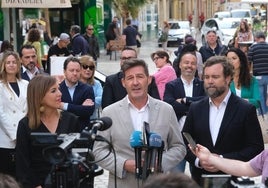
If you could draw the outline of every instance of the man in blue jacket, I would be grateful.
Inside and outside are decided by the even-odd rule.
[[[64,72],[65,80],[63,80],[60,84],[60,89],[62,93],[62,104],[61,109],[64,110],[68,111],[73,113],[79,117],[80,125],[80,131],[81,131],[87,126],[89,126],[90,117],[92,114],[95,108],[94,101],[94,92],[92,87],[79,81],[80,76],[81,66],[79,59],[78,59],[74,57],[70,57],[65,60],[64,65]]]

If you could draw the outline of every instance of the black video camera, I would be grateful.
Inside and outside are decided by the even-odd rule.
[[[31,133],[31,137],[34,145],[46,145],[42,152],[44,158],[52,164],[52,168],[46,180],[45,187],[48,188],[82,188],[86,187],[89,188],[94,186],[94,177],[103,174],[103,169],[98,168],[94,161],[95,161],[94,156],[91,150],[95,141],[103,141],[100,136],[96,135],[97,131],[98,130],[102,131],[108,129],[112,124],[112,120],[107,117],[100,118],[102,119],[92,121],[91,124],[93,125],[91,129],[85,128],[81,133],[77,133],[61,134],[60,135],[48,133]]]

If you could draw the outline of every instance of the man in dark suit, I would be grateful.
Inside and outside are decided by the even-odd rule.
[[[208,96],[201,100],[191,104],[183,129],[183,132],[187,132],[191,134],[194,140],[198,143],[208,148],[215,156],[226,158],[247,161],[259,154],[264,148],[264,144],[261,130],[256,113],[256,108],[247,101],[231,93],[229,86],[233,76],[233,67],[224,56],[213,56],[207,60],[204,66],[203,76],[204,82],[204,88]],[[223,173],[215,167],[201,161],[188,149],[185,159],[191,164],[192,170],[191,169],[192,177],[197,183],[201,184],[201,174],[216,174]]]
[[[125,88],[123,86],[121,80],[123,78],[123,74],[121,70],[120,72],[107,76],[106,79],[103,89],[102,102],[102,108],[104,108],[109,105],[122,99],[126,96],[127,92]],[[132,48],[127,47],[123,49],[121,53],[121,58],[120,65],[121,67],[124,62],[124,61],[132,58],[137,58],[137,54],[135,50]],[[155,83],[153,79],[151,83],[149,86],[148,91],[150,95],[151,96],[155,98],[160,99],[156,84]]]
[[[92,114],[95,108],[94,101],[94,92],[92,87],[79,81],[80,75],[81,67],[79,59],[78,59],[74,57],[70,57],[65,60],[64,65],[64,72],[65,80],[63,80],[60,84],[60,89],[62,93],[62,107],[61,105],[62,110],[65,110],[73,113],[79,117],[80,123],[80,131],[81,131],[87,126],[89,126],[90,117]]]
[[[194,101],[201,99],[205,96],[205,90],[204,92],[203,82],[199,78],[195,78],[195,74],[197,70],[197,59],[194,53],[192,52],[187,52],[183,54],[182,53],[181,59],[179,65],[178,65],[181,71],[181,76],[178,78],[174,80],[167,83],[165,89],[164,97],[164,101],[172,105],[176,114],[178,121],[182,118],[180,117],[186,116],[188,112],[190,104]]]
[[[34,46],[26,44],[21,47],[19,51],[19,55],[21,60],[22,65],[21,70],[21,78],[25,80],[30,81],[35,75],[40,74],[45,74],[43,69],[38,68],[37,65],[37,53],[35,48],[34,47]]]
[[[85,55],[89,54],[90,50],[90,47],[88,43],[84,37],[80,34],[81,30],[80,26],[76,25],[72,25],[70,29],[70,34],[72,39],[71,42],[71,46],[72,50],[71,54],[74,56],[78,56]]]
[[[200,79],[194,76],[197,70],[197,58],[194,52],[186,52],[181,55],[180,61],[177,67],[180,69],[181,75],[180,77],[174,80],[167,83],[165,89],[164,97],[164,101],[171,104],[176,114],[177,118],[179,122],[180,129],[181,131],[185,121],[185,119],[188,112],[190,104],[195,101],[202,99],[205,95],[205,93],[203,85],[203,81],[199,80]],[[177,165],[174,171],[184,172],[185,168],[186,161],[184,160]]]

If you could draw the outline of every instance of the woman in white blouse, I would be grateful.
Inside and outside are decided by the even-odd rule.
[[[3,55],[2,61],[0,65],[0,128],[0,153],[1,159],[0,172],[14,176],[15,176],[15,152],[16,138],[17,128],[19,120],[23,118],[26,114],[27,110],[27,105],[26,101],[28,81],[22,80],[20,74],[21,66],[19,56],[16,52],[12,51],[6,51]]]

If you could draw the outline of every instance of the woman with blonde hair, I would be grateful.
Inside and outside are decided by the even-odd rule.
[[[6,51],[3,55],[3,59],[0,65],[0,74],[1,72],[0,81],[0,143],[0,153],[1,159],[0,172],[11,175],[15,177],[15,155],[16,135],[17,131],[18,123],[21,118],[25,116],[27,109],[26,96],[28,81],[21,79],[20,72],[21,66],[19,56],[16,52],[12,51]]]
[[[88,84],[93,87],[95,98],[95,109],[93,113],[90,118],[90,119],[94,119],[99,118],[99,111],[101,106],[102,100],[103,89],[101,84],[100,81],[96,80],[94,77],[95,72],[96,68],[96,65],[94,60],[93,57],[92,57],[88,55],[85,55],[80,57],[80,61],[82,69],[80,77],[80,81],[84,83]]]
[[[38,188],[45,187],[45,180],[47,176],[51,171],[52,165],[43,155],[43,149],[52,145],[51,143],[41,144],[42,145],[36,144],[32,141],[31,133],[37,132],[57,134],[65,134],[78,132],[79,128],[79,122],[78,117],[69,112],[60,110],[63,104],[60,99],[62,95],[59,89],[59,85],[55,77],[44,75],[36,75],[29,83],[27,93],[27,100],[28,110],[26,116],[19,121],[17,133],[16,158],[16,173],[18,181],[25,187],[33,187]]]

